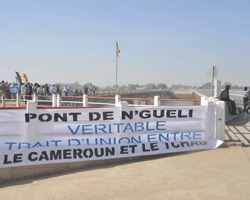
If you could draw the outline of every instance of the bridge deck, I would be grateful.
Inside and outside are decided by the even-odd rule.
[[[239,113],[236,117],[227,123],[225,129],[225,141],[227,145],[241,145],[246,147],[250,147],[250,114],[246,113]]]

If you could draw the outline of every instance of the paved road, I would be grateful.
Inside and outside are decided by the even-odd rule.
[[[240,199],[244,200],[249,199],[250,195],[249,185],[250,175],[250,148],[245,148],[238,146],[233,147],[223,148],[211,150],[172,154],[167,154],[163,156],[156,156],[141,160],[119,165],[114,165],[106,166],[89,170],[84,170],[69,174],[58,175],[41,179],[34,179],[18,182],[3,186],[0,190],[0,197],[4,200],[63,200],[126,200],[128,199],[133,200],[167,200],[165,199],[176,200],[184,199],[193,200],[220,200],[224,199],[231,200],[236,200]]]

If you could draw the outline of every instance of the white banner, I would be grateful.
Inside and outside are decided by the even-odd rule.
[[[0,110],[0,167],[7,167],[53,163],[81,161],[149,155],[195,150],[216,148],[222,143],[214,138],[214,128],[215,106],[207,106],[173,107],[146,107],[106,108],[56,109],[16,110]]]

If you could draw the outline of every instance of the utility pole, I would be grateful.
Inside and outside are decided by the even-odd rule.
[[[211,66],[213,67],[209,69],[208,73],[209,77],[210,75],[212,79],[211,80],[211,95],[213,98],[214,94],[214,80],[217,75],[217,68],[215,66]]]
[[[214,94],[213,92],[214,84],[215,70],[215,66],[212,66],[212,74],[211,87],[211,95],[213,98]]]

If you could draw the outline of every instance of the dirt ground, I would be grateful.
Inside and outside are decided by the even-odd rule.
[[[52,177],[47,177],[36,179],[14,182],[7,185],[1,185],[0,192],[0,199],[7,200],[35,200],[60,200],[64,199],[69,200],[100,200],[123,199],[138,200],[143,199],[150,200],[166,199],[177,200],[183,199],[192,200],[220,200],[225,199],[230,200],[237,199],[250,199],[249,181],[250,179],[250,148],[236,146],[233,147],[202,151],[183,153],[167,154],[162,156],[124,164],[113,165],[63,174]]]

